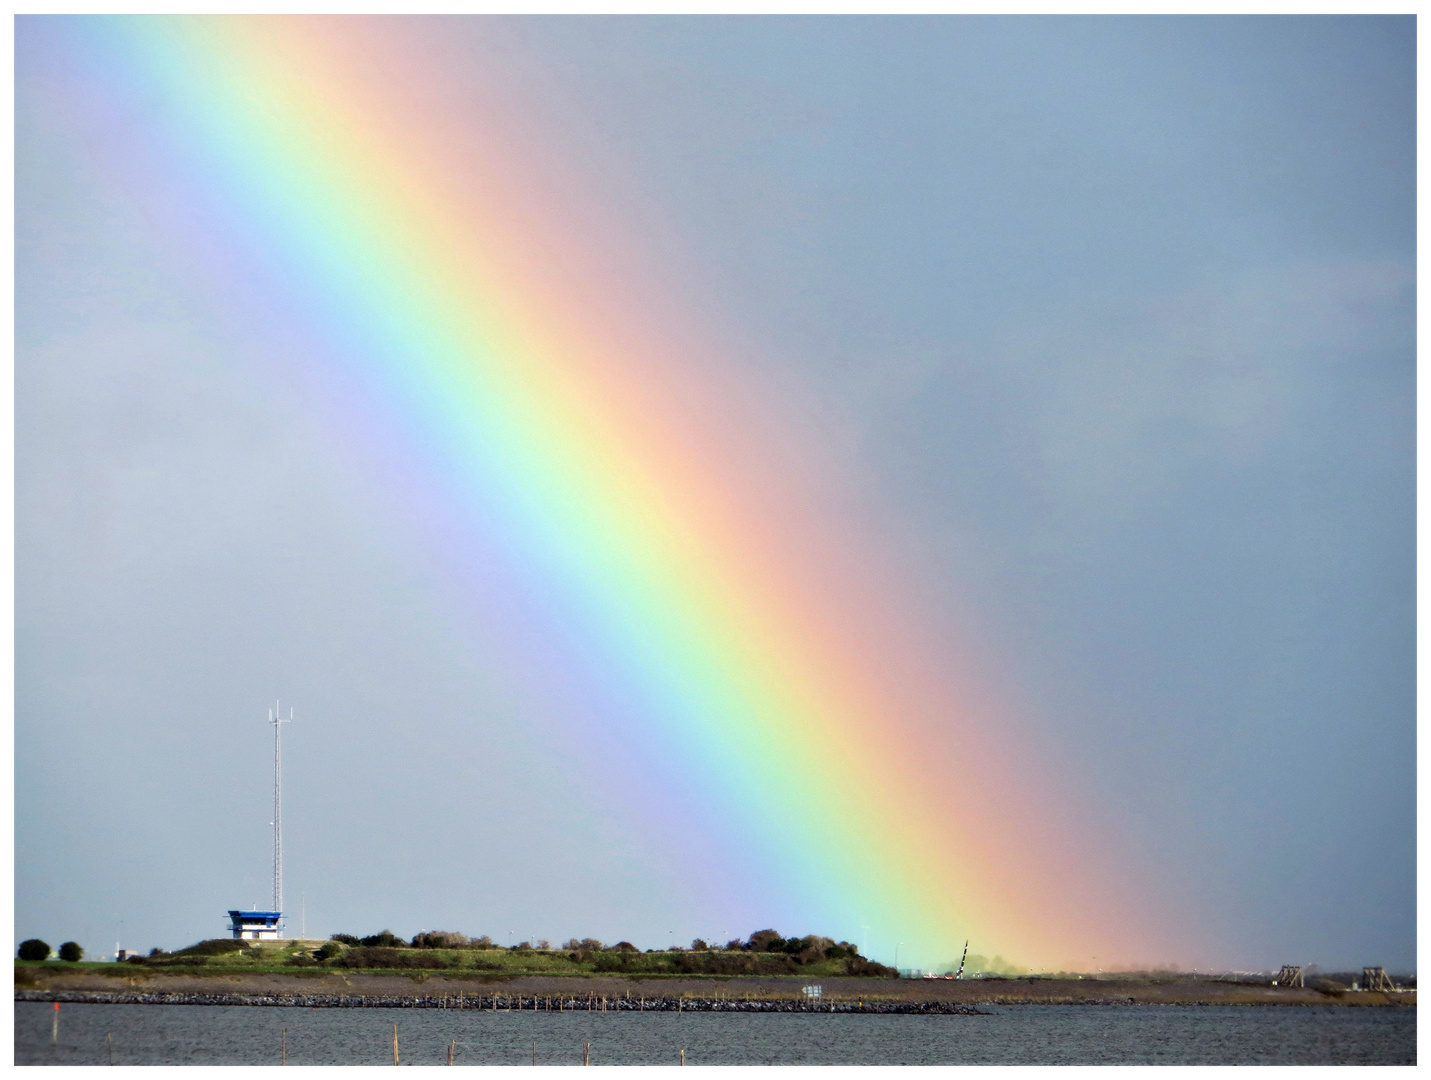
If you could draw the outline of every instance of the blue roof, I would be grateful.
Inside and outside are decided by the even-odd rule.
[[[250,911],[236,910],[230,909],[227,914],[232,918],[239,918],[247,920],[276,920],[281,918],[282,913],[278,911]]]

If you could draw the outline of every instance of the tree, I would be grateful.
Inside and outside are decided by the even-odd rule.
[[[60,959],[67,962],[79,962],[83,957],[83,948],[74,941],[66,941],[60,946],[58,954]]]
[[[18,954],[20,959],[30,961],[42,961],[47,959],[51,952],[51,947],[41,939],[28,939],[20,944]]]
[[[436,931],[424,931],[414,936],[412,940],[412,947],[419,948],[461,949],[469,947],[470,942],[466,936],[458,932]]]
[[[754,952],[767,952],[782,951],[784,944],[784,940],[779,933],[772,929],[767,929],[753,932],[748,939],[747,948]]]

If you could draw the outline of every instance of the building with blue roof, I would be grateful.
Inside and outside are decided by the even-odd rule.
[[[282,936],[282,913],[278,911],[248,911],[231,909],[227,912],[230,918],[232,935],[234,939],[257,940],[279,940]]]

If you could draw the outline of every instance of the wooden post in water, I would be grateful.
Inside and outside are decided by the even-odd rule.
[[[52,1044],[56,1044],[58,1035],[58,1027],[60,1003],[57,1001],[53,1003],[52,1018]]]
[[[683,1068],[685,1064],[685,1051],[683,1047],[680,1051],[680,1064]]]
[[[286,1066],[286,1027],[281,1029],[281,1065]]]
[[[108,1063],[111,1067],[113,1065],[112,1042],[112,1033],[107,1033]]]
[[[584,1054],[583,1065],[588,1067],[590,1063],[589,1058],[590,1044],[589,1041],[584,1043]]]
[[[532,1044],[532,1049],[531,1053],[532,1061],[532,1065],[535,1066],[536,1064],[536,1041],[537,1040],[533,1039]]]
[[[449,1047],[448,1062],[448,1066],[453,1066],[455,1057],[455,1038],[453,1038],[450,1043]]]
[[[394,1066],[399,1066],[399,1053],[398,1026],[395,1022],[393,1026],[392,1044],[393,1062]]]

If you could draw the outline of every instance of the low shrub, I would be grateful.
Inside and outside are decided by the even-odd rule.
[[[763,957],[746,953],[706,953],[683,953],[674,958],[675,969],[681,973],[721,975],[759,974]]]
[[[73,941],[68,941],[61,944],[58,954],[59,958],[63,961],[70,962],[79,962],[83,957],[83,948]]]
[[[218,956],[241,952],[245,947],[244,941],[232,938],[219,938],[217,939],[207,939],[170,954],[174,956]]]
[[[21,960],[34,961],[42,961],[47,959],[52,951],[50,946],[41,939],[28,939],[19,945],[18,955]]]
[[[470,942],[466,935],[457,932],[437,931],[426,931],[414,936],[411,943],[414,948],[422,948],[460,949],[470,947]]]
[[[453,962],[441,955],[428,950],[416,950],[369,946],[358,946],[350,949],[336,961],[337,966],[348,968],[441,969],[458,966]]]
[[[359,943],[365,947],[392,948],[408,947],[408,942],[394,935],[390,930],[385,929],[379,933],[362,938]]]
[[[898,970],[858,956],[845,960],[846,975],[885,978],[898,978]]]

